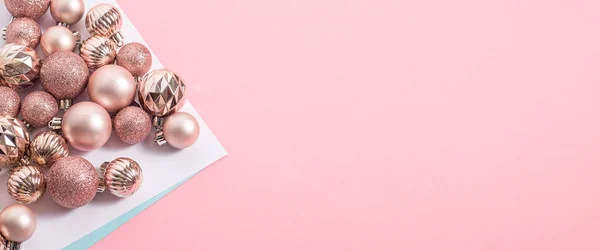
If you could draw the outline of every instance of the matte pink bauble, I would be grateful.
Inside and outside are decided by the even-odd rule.
[[[112,126],[110,115],[107,112],[103,107],[93,102],[86,101],[75,104],[66,111],[62,119],[62,131],[65,138],[70,145],[75,148],[82,151],[89,151],[97,149],[103,146],[108,140],[111,134]]]
[[[133,101],[136,92],[137,84],[132,75],[123,67],[116,65],[105,65],[96,70],[90,77],[88,84],[88,93],[90,100],[102,106],[109,112],[114,113],[130,105]]]

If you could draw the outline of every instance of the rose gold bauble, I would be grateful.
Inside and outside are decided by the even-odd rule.
[[[35,128],[39,128],[47,126],[48,122],[54,117],[58,114],[58,106],[57,102],[52,95],[44,91],[34,91],[27,95],[24,99],[22,103],[21,113],[23,120]]]
[[[41,68],[40,75],[41,82],[44,89],[54,96],[57,100],[73,99],[79,96],[85,89],[89,75],[88,67],[81,57],[73,52],[66,51],[64,52],[55,52],[46,58]]]
[[[42,52],[47,56],[53,53],[61,51],[73,51],[77,45],[77,40],[72,31],[65,27],[61,26],[51,26],[42,34],[40,43]]]
[[[6,44],[0,51],[0,82],[4,85],[8,86],[14,89],[24,89],[30,87],[38,77],[40,72],[40,60],[36,52],[32,49],[23,45],[11,44]]]
[[[113,63],[116,57],[116,45],[112,41],[105,37],[99,36],[92,36],[83,42],[80,50],[80,54],[83,59],[87,64],[90,70],[94,70],[108,64]]]
[[[7,184],[7,190],[9,194],[13,199],[22,204],[30,204],[36,202],[45,193],[45,181],[43,172],[38,167],[31,165],[22,165],[10,169]]]
[[[88,93],[90,100],[102,106],[109,112],[114,113],[130,105],[134,99],[137,86],[136,82],[131,74],[127,70],[120,66],[116,65],[106,65],[95,71],[90,77],[88,84]]]
[[[163,128],[164,138],[168,144],[176,148],[183,149],[193,145],[199,136],[200,128],[196,118],[189,114],[184,112],[177,112],[167,117],[164,123]]]
[[[135,193],[141,185],[143,178],[142,170],[140,166],[137,162],[130,158],[120,157],[110,162],[106,162],[102,164],[100,172],[102,173],[102,181],[105,182],[100,184],[100,191],[107,189],[114,195],[118,197],[128,197]]]
[[[93,102],[85,101],[75,104],[66,111],[62,119],[62,132],[69,145],[81,151],[89,151],[97,149],[103,146],[108,140],[110,136],[112,128],[111,119],[106,110],[101,106]]]
[[[84,14],[85,8],[83,0],[52,0],[50,7],[50,11],[52,18],[60,24],[72,25],[80,21]]]
[[[122,17],[120,11],[114,6],[106,3],[102,3],[94,6],[88,11],[85,22],[87,29],[91,35],[96,35],[108,37],[112,39],[118,46],[123,46],[123,37],[120,32],[122,25]]]
[[[42,167],[49,167],[57,160],[61,158],[65,157],[69,155],[69,148],[64,138],[58,134],[52,131],[46,131],[37,135],[31,142],[29,146],[27,151],[27,155],[30,161]]]
[[[4,2],[8,11],[12,16],[17,17],[28,17],[34,19],[41,17],[47,10],[50,4],[50,0],[5,0]]]
[[[24,17],[14,19],[7,27],[5,35],[7,43],[17,44],[29,47],[33,49],[37,48],[40,41],[41,35],[41,30],[37,22],[30,18]]]
[[[17,163],[23,156],[29,144],[30,135],[24,123],[20,120],[16,118],[5,116],[0,116],[0,167],[6,167]]]
[[[130,106],[125,108],[118,112],[114,119],[113,124],[115,132],[119,139],[124,142],[128,144],[136,144],[142,141],[147,137],[150,132],[152,124],[148,114],[142,109],[138,107]]]
[[[36,228],[36,218],[34,214],[27,206],[19,204],[14,204],[6,207],[0,212],[0,233],[7,241],[18,242],[23,242],[30,238],[33,234]]]
[[[4,86],[0,86],[0,116],[4,116],[17,117],[19,113],[20,105],[21,105],[20,98],[17,92],[10,88]]]
[[[99,177],[97,172],[93,165],[84,158],[72,156],[68,156],[59,159],[53,164],[47,173],[47,191],[56,203],[66,208],[77,208],[86,205],[95,197],[99,184]]]
[[[134,42],[127,44],[120,49],[117,55],[117,64],[123,67],[129,71],[134,77],[142,76],[147,73],[150,68],[152,64],[152,56],[148,48],[142,44]]]
[[[151,71],[140,80],[138,97],[142,107],[152,115],[160,117],[167,116],[179,110],[184,105],[186,97],[185,94],[185,85],[182,79],[175,73],[164,69],[160,69]]]

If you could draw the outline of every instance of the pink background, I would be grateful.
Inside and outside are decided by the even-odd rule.
[[[454,0],[326,0],[227,0],[211,1],[159,0],[133,1],[120,0],[120,4],[165,65],[181,74],[190,86],[192,102],[228,150],[230,155],[201,173],[100,242],[94,249],[503,249],[600,249],[600,46],[600,5],[597,0]]]

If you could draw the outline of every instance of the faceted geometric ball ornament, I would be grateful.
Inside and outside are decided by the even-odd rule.
[[[4,116],[0,116],[0,166],[8,166],[17,163],[23,156],[29,144],[30,135],[26,128],[25,124],[20,119]]]
[[[185,92],[185,85],[182,79],[174,73],[165,69],[158,69],[150,72],[143,77],[139,84],[139,100],[142,105],[151,115],[159,117],[167,116],[179,110],[185,102],[186,97]]]
[[[40,60],[36,52],[32,49],[21,45],[11,44],[6,44],[0,52],[0,79],[1,83],[14,89],[24,89],[33,85],[33,82],[39,75],[41,65]]]

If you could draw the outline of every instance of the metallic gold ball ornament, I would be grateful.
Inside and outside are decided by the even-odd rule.
[[[0,82],[4,85],[16,89],[25,89],[33,85],[35,79],[37,79],[40,73],[40,66],[41,68],[40,60],[36,52],[32,49],[23,45],[13,44],[6,44],[0,51]]]
[[[109,114],[103,107],[93,102],[87,101],[83,101],[75,104],[64,113],[63,118],[54,118],[49,125],[52,129],[61,130],[64,137],[69,145],[81,151],[91,151],[100,148],[107,142],[110,137],[112,129],[112,122]]]
[[[3,35],[8,43],[18,44],[29,47],[33,49],[37,48],[40,41],[41,35],[41,31],[40,27],[36,21],[30,18],[25,17],[21,17],[13,20],[7,27]]]
[[[137,162],[129,158],[121,157],[109,162],[103,163],[100,170],[102,179],[100,183],[99,192],[103,191],[107,188],[112,194],[118,197],[128,197],[135,193],[140,187],[143,180],[143,176],[141,167]]]
[[[118,47],[122,47],[124,42],[122,34],[120,32],[122,25],[122,16],[119,10],[114,6],[106,3],[102,3],[94,6],[88,11],[85,22],[87,29],[91,35],[96,35],[108,37],[114,41]]]
[[[65,139],[61,136],[55,132],[51,131],[46,131],[39,134],[31,141],[27,151],[27,155],[30,161],[42,167],[49,167],[57,160],[61,158],[65,157],[69,155],[69,148]]]
[[[7,183],[7,190],[9,194],[13,199],[22,204],[30,204],[36,202],[44,194],[46,185],[43,172],[38,167],[31,165],[20,165],[22,166],[17,166],[10,170]]]
[[[35,91],[28,94],[23,100],[21,107],[21,114],[23,118],[23,121],[27,123],[35,128],[41,128],[47,126],[48,122],[54,117],[58,115],[58,104],[54,97],[48,93],[44,91]]]
[[[84,14],[85,9],[84,0],[52,0],[50,7],[50,12],[53,19],[57,22],[59,26],[65,26],[67,27],[80,21]]]
[[[20,98],[17,92],[10,88],[5,86],[0,86],[0,116],[5,116],[16,117],[18,116],[21,104]]]
[[[182,79],[176,73],[163,69],[158,69],[147,73],[141,80],[139,84],[139,100],[143,108],[153,116],[164,117],[176,112],[184,105],[186,98],[185,92],[186,88]]]
[[[0,116],[0,167],[4,166],[5,167],[18,163],[23,156],[29,145],[30,135],[24,123],[20,120],[16,118],[7,116]]]
[[[116,63],[121,66],[128,70],[134,77],[140,77],[147,73],[150,68],[152,64],[152,56],[150,51],[147,47],[139,43],[133,42],[125,45],[118,51]]]
[[[112,41],[105,37],[96,35],[89,38],[82,43],[80,50],[80,54],[83,59],[87,64],[90,70],[94,70],[108,64],[113,63],[116,57],[116,45]]]
[[[45,59],[40,71],[40,78],[43,88],[57,99],[60,100],[59,108],[64,109],[68,108],[71,100],[77,97],[85,90],[89,76],[89,70],[84,60],[78,55],[69,51],[62,51],[53,53]]]
[[[0,233],[6,240],[7,249],[13,250],[14,249],[19,249],[19,244],[29,239],[35,231],[36,227],[36,218],[34,213],[27,206],[19,204],[15,204],[5,207],[0,213]]]
[[[40,43],[42,52],[47,56],[53,53],[61,51],[74,51],[77,45],[77,39],[73,32],[67,28],[62,26],[51,26],[42,34]]]
[[[12,16],[17,17],[28,17],[32,19],[37,19],[43,15],[47,10],[50,4],[50,0],[4,0],[7,9]]]
[[[58,204],[66,208],[77,208],[88,204],[96,195],[100,181],[98,173],[92,164],[84,158],[72,156],[69,156],[59,159],[53,164],[47,173],[47,184],[46,188],[52,199]]]

